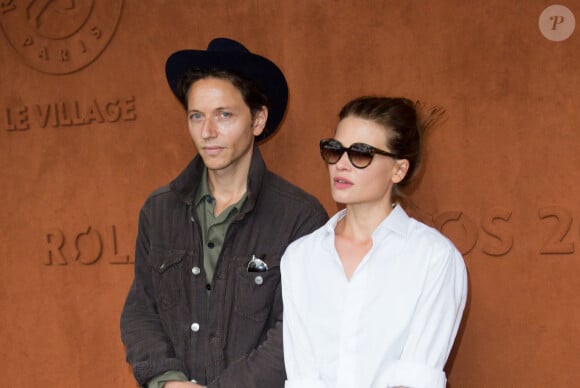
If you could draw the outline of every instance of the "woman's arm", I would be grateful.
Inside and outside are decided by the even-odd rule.
[[[453,345],[461,320],[467,297],[467,273],[462,256],[450,242],[445,249],[434,249],[430,258],[429,266],[409,329],[409,333],[400,360],[395,363],[388,373],[388,387],[397,386],[426,386],[440,388],[445,388],[446,378],[443,369]]]
[[[293,287],[300,287],[300,283],[303,278],[293,271],[291,248],[284,255],[281,262],[282,290],[283,303],[284,307],[283,318],[283,333],[284,355],[287,377],[285,388],[326,388],[323,382],[320,378],[316,360],[309,337],[309,331],[303,320],[303,310],[293,291]]]

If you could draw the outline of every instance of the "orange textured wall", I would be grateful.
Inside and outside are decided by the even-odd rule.
[[[289,109],[281,131],[261,147],[270,168],[319,197],[331,214],[337,209],[330,196],[325,167],[318,157],[317,140],[332,133],[340,106],[360,94],[401,95],[446,107],[448,120],[428,136],[422,178],[410,197],[414,214],[445,232],[464,253],[470,276],[470,297],[462,329],[448,367],[451,388],[577,386],[580,376],[580,205],[580,130],[580,39],[577,31],[564,41],[550,41],[540,32],[541,13],[551,2],[490,0],[278,1],[95,0],[67,1],[0,0],[0,231],[0,350],[0,376],[7,387],[134,387],[119,337],[119,315],[132,275],[138,210],[149,192],[172,179],[194,154],[182,111],[164,80],[164,61],[171,52],[185,48],[205,48],[211,37],[228,36],[239,40],[252,50],[272,58],[285,71],[290,87]],[[552,38],[571,29],[572,18],[561,13],[543,22]],[[561,1],[576,16],[580,15],[580,0]]]

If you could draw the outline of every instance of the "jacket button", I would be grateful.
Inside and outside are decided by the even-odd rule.
[[[194,332],[198,332],[200,330],[200,326],[198,322],[197,324],[196,322],[191,324],[191,330]]]
[[[196,266],[192,268],[192,271],[193,275],[197,275],[196,276],[200,274],[201,271],[199,267]]]
[[[254,279],[255,283],[255,284],[259,286],[263,284],[263,280],[262,276],[256,276],[255,281]]]
[[[166,264],[164,263],[162,264],[161,264],[159,268],[160,270],[164,270],[166,266]]]

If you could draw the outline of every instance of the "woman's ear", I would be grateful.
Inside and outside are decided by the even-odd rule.
[[[400,183],[405,177],[409,169],[409,165],[410,165],[409,161],[406,159],[399,159],[398,161],[397,159],[393,168],[394,169],[392,177],[392,182],[396,184],[396,183]]]
[[[253,132],[254,136],[258,136],[262,133],[265,128],[265,125],[267,121],[268,115],[268,110],[266,106],[262,106],[262,107],[259,111],[255,113],[253,121]]]

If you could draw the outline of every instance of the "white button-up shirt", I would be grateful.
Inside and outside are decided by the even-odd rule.
[[[443,370],[459,327],[467,296],[467,275],[463,258],[451,242],[436,230],[409,217],[401,207],[397,206],[372,234],[372,247],[348,281],[335,246],[335,225],[346,214],[346,210],[339,212],[323,227],[291,244],[283,256],[281,266],[284,309],[284,352],[287,374],[286,388],[383,388],[400,386],[418,388],[445,388],[446,378]]]

